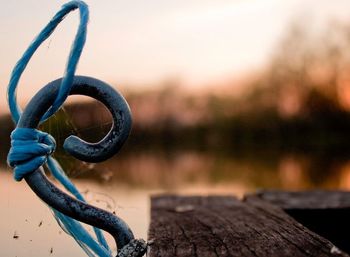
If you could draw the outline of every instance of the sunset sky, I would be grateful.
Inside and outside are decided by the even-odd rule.
[[[263,67],[290,23],[296,20],[304,20],[307,27],[311,24],[316,28],[325,24],[328,19],[350,21],[350,0],[171,0],[99,0],[86,1],[90,7],[90,20],[87,43],[80,62],[77,73],[92,76],[116,85],[148,85],[170,78],[178,78],[187,85],[197,87],[242,76],[242,74]],[[12,68],[34,37],[66,1],[35,0],[9,1],[0,0],[0,112],[6,111],[6,88]],[[24,103],[41,87],[50,81],[62,76],[67,57],[77,26],[78,19],[76,12],[66,18],[47,42],[41,47],[28,66],[19,86],[19,99]]]

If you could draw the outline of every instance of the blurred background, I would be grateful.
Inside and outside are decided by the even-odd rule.
[[[89,141],[98,141],[107,133],[111,125],[111,117],[103,105],[86,97],[72,96],[60,111],[43,125],[42,129],[52,134],[59,143],[55,155],[72,179],[93,203],[116,212],[124,217],[139,236],[147,237],[149,197],[153,193],[167,192],[187,194],[234,194],[238,196],[264,188],[289,190],[326,189],[350,189],[350,17],[350,2],[346,0],[201,0],[171,1],[167,0],[87,1],[91,14],[87,43],[80,61],[77,74],[92,76],[111,84],[125,96],[133,114],[133,129],[128,141],[120,153],[113,158],[97,165],[79,162],[65,153],[61,145],[68,135],[75,134]],[[23,251],[15,246],[23,237],[13,240],[13,234],[22,232],[28,237],[23,252],[43,256],[68,253],[82,254],[69,239],[57,242],[59,227],[44,227],[46,223],[54,222],[45,209],[23,183],[14,183],[6,163],[10,133],[13,128],[6,101],[6,88],[12,68],[33,38],[65,1],[1,1],[0,18],[0,178],[1,209],[9,222],[0,222],[0,237],[6,246],[1,249],[8,256]],[[77,12],[68,16],[39,50],[26,70],[18,89],[18,99],[23,107],[42,86],[63,75],[66,60],[78,23]],[[49,244],[44,250],[34,243],[43,233],[51,233],[53,254]],[[23,204],[31,202],[37,212],[23,210]],[[41,219],[47,221],[38,227]],[[72,246],[64,247],[62,241]]]

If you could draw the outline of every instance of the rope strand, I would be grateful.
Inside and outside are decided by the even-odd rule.
[[[54,102],[42,118],[41,123],[51,117],[62,105],[68,96],[71,89],[75,73],[86,39],[87,29],[87,25],[89,18],[89,13],[88,6],[82,1],[76,0],[64,4],[61,9],[43,29],[30,45],[16,64],[11,74],[8,89],[8,102],[14,124],[17,124],[21,116],[22,112],[17,102],[16,91],[20,78],[31,58],[40,45],[50,36],[58,25],[65,17],[69,12],[79,9],[80,13],[80,22],[76,36],[72,45],[67,64],[59,91]],[[56,160],[50,156],[53,152],[55,148],[55,140],[48,134],[35,129],[21,128],[17,128],[11,133],[12,145],[8,157],[8,164],[14,168],[14,178],[18,181],[44,164],[46,164],[53,176],[71,193],[78,199],[85,202],[84,198],[66,175]],[[111,257],[111,251],[102,233],[98,228],[94,228],[97,241],[87,232],[79,222],[53,209],[52,209],[54,216],[58,223],[66,233],[72,236],[86,253],[89,256]]]

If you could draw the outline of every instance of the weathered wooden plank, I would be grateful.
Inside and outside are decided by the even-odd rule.
[[[280,207],[287,213],[299,222],[311,230],[333,242],[337,246],[345,251],[350,252],[350,238],[349,234],[350,228],[350,224],[349,220],[350,214],[350,192],[342,191],[318,191],[291,192],[279,191],[261,191],[255,195],[262,199]]]
[[[310,209],[341,209],[350,208],[350,192],[346,191],[337,191],[315,190],[309,191],[293,192],[273,190],[264,190],[254,194],[262,199],[270,202],[274,204],[279,206],[284,209],[303,209],[301,210]]]
[[[310,231],[286,214],[278,207],[263,201],[257,197],[250,197],[244,202],[232,197],[222,197],[218,196],[202,197],[158,196],[151,199],[151,222],[149,232],[149,257],[211,257],[248,256],[263,257],[270,256],[315,256],[319,257],[326,256],[349,256],[343,253],[327,240]]]

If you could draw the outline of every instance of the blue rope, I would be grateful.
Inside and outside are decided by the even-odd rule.
[[[16,89],[20,78],[28,63],[35,52],[38,48],[53,32],[58,25],[65,17],[68,13],[78,8],[80,11],[80,22],[78,30],[69,55],[67,64],[60,89],[55,101],[51,107],[43,117],[42,122],[46,120],[56,112],[61,106],[67,97],[70,91],[76,68],[86,40],[87,26],[89,15],[88,6],[82,1],[71,1],[71,2],[64,4],[61,9],[44,28],[29,46],[15,66],[12,72],[8,88],[8,100],[10,109],[15,123],[17,123],[22,112],[16,101]]]
[[[23,128],[16,128],[11,134],[11,148],[8,155],[8,164],[14,168],[14,176],[15,180],[19,181],[23,179],[26,174],[33,172],[46,163],[48,156],[54,152],[56,145],[54,138],[48,134],[35,129]]]
[[[30,45],[16,64],[11,74],[8,89],[8,102],[14,124],[17,124],[21,116],[22,112],[17,102],[16,95],[16,91],[19,80],[28,63],[35,52],[38,48],[52,33],[69,12],[79,9],[80,13],[80,22],[78,30],[71,48],[60,89],[54,102],[41,119],[41,123],[53,115],[62,105],[68,96],[71,89],[74,76],[86,40],[87,26],[89,15],[88,6],[82,1],[76,0],[64,4],[60,10],[43,29]],[[11,148],[8,157],[8,164],[14,168],[14,176],[15,180],[19,181],[28,174],[36,170],[41,166],[45,164],[56,179],[73,195],[78,199],[85,202],[84,198],[67,176],[56,160],[50,156],[55,149],[56,144],[54,138],[48,134],[35,129],[23,128],[16,128],[11,135]],[[94,227],[97,241],[87,232],[79,222],[53,209],[52,210],[55,218],[64,231],[73,237],[85,252],[90,256],[111,257],[111,251],[102,233],[99,229]]]

